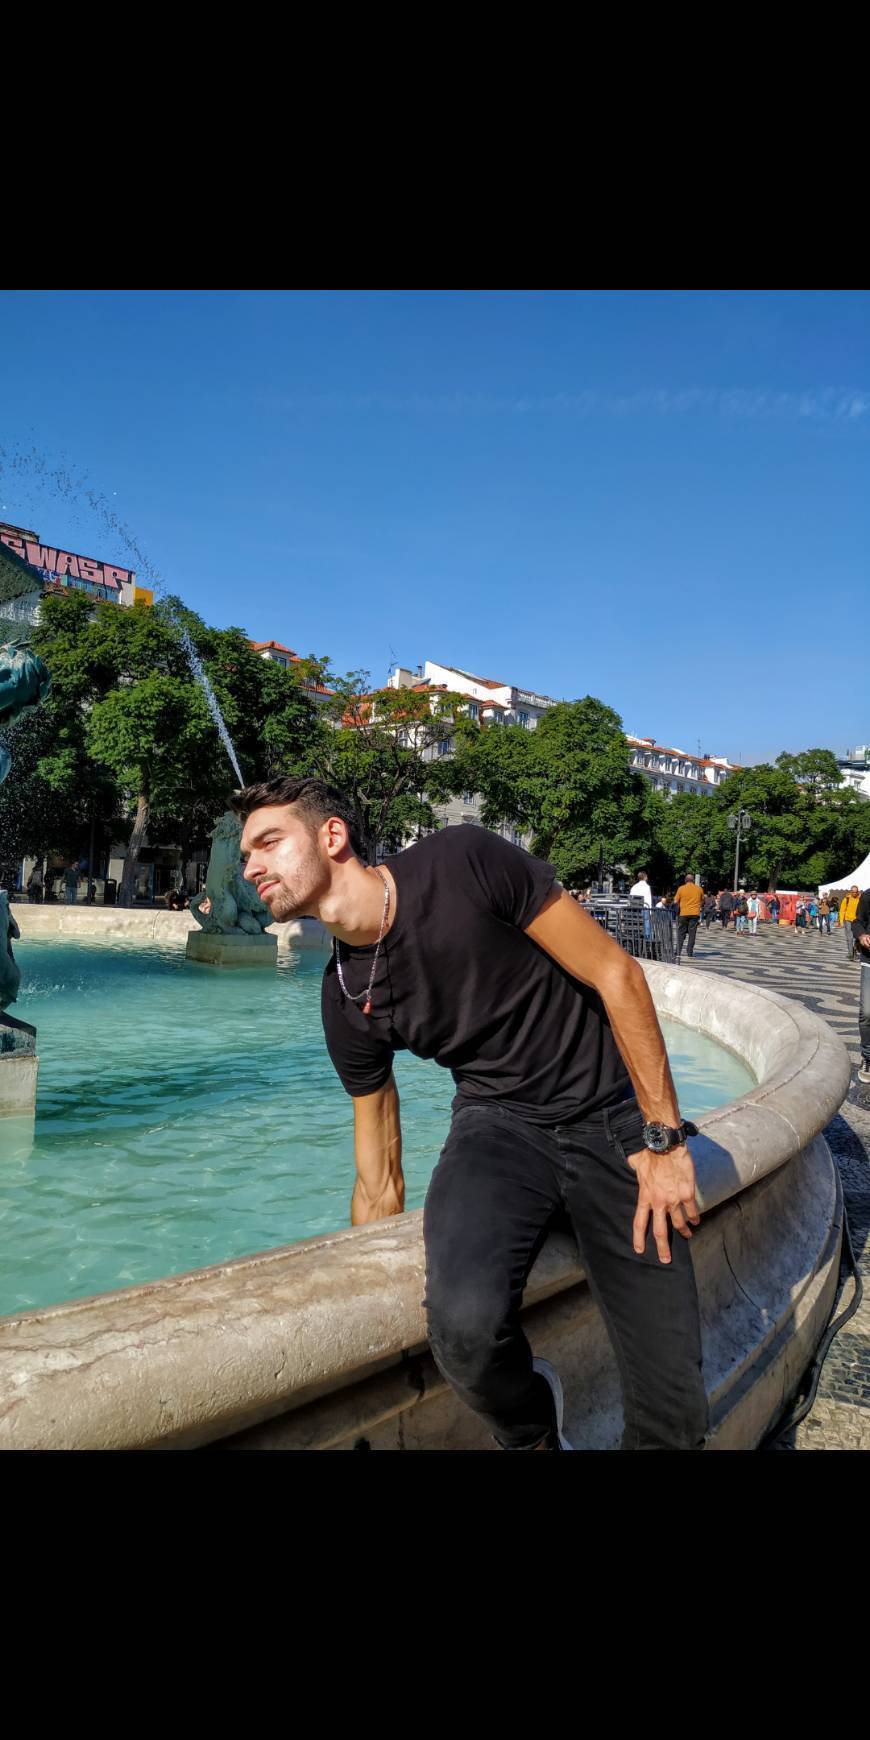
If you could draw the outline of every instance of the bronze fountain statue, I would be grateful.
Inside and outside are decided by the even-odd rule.
[[[3,606],[13,606],[38,592],[38,579],[23,561],[5,547],[0,545],[0,703],[0,731],[37,709],[47,697],[51,688],[50,672],[33,650],[27,628],[4,636]],[[20,981],[20,971],[12,953],[12,941],[21,934],[10,910],[7,891],[0,889],[0,1013],[16,999]],[[8,1030],[25,1028],[25,1024],[0,1017],[0,1050],[12,1047]],[[0,784],[7,777],[11,763],[11,755],[5,744],[0,741]]]

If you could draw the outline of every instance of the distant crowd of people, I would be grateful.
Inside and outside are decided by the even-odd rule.
[[[779,924],[783,904],[776,893],[760,894],[757,889],[708,891],[689,874],[676,890],[668,890],[655,899],[646,871],[639,871],[635,882],[629,891],[630,898],[642,900],[646,907],[669,911],[678,929],[678,960],[685,944],[688,957],[692,957],[698,927],[702,923],[708,931],[715,921],[735,935],[756,936],[759,923]],[[843,933],[848,957],[853,960],[860,953],[851,928],[857,919],[861,891],[856,884],[848,890],[833,890],[827,895],[799,897],[793,912],[795,936],[803,938],[811,929],[828,936],[838,927]],[[594,902],[593,889],[571,890],[578,903],[584,906]]]
[[[89,885],[79,863],[74,861],[53,871],[46,879],[41,862],[37,860],[27,880],[26,891],[30,902],[36,904],[59,902],[64,898],[67,904],[74,904],[78,901],[80,884],[84,882],[87,888],[86,901],[93,905],[96,894],[96,882],[92,879]]]
[[[782,902],[776,893],[760,895],[757,890],[708,892],[688,873],[676,892],[667,892],[654,901],[646,871],[639,871],[629,897],[642,901],[648,911],[653,907],[670,911],[677,926],[677,961],[681,961],[684,944],[691,959],[700,922],[708,929],[717,920],[725,932],[731,924],[735,935],[756,936],[759,920],[778,924],[783,916]],[[848,889],[835,889],[826,894],[799,896],[793,905],[794,938],[805,938],[810,928],[827,937],[838,927],[842,932],[848,959],[861,962],[859,997],[859,1030],[862,1056],[858,1072],[858,1083],[870,1086],[870,888],[863,893],[856,882]],[[585,905],[591,899],[591,890],[576,896]],[[792,920],[791,896],[783,923]]]
[[[89,884],[80,862],[73,861],[62,867],[54,869],[46,876],[41,862],[37,861],[30,873],[25,886],[29,903],[39,904],[65,901],[68,905],[79,902],[81,886],[86,885],[85,903],[94,904],[97,894],[97,882],[92,879]],[[172,887],[163,895],[158,897],[157,904],[162,904],[170,911],[185,911],[189,905],[189,895],[184,887]]]

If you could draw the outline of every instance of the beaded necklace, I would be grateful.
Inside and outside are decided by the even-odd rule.
[[[389,907],[390,895],[389,886],[382,872],[377,867],[373,866],[384,885],[384,903],[380,929],[378,937],[368,986],[366,990],[358,994],[350,994],[344,980],[339,953],[337,936],[333,938],[334,955],[339,982],[344,995],[349,1002],[360,1003],[364,998],[362,1013],[366,1016],[370,1016],[372,1007],[371,996],[379,953],[386,923]]]

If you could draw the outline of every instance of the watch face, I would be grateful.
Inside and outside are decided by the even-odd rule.
[[[653,1123],[644,1126],[644,1138],[647,1148],[653,1152],[667,1152],[670,1146],[670,1134],[668,1128],[661,1124]]]

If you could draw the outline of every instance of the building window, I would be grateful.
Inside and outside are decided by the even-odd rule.
[[[525,711],[519,711],[517,716],[519,724],[525,728],[529,728],[529,714]]]
[[[474,794],[470,792],[463,793],[462,800],[463,804],[468,805],[473,805],[475,800]]]
[[[479,709],[476,703],[469,704],[468,712],[470,719],[477,720],[479,716]]]
[[[438,752],[439,756],[447,755],[450,751],[450,741],[449,736],[440,740],[438,744]]]

